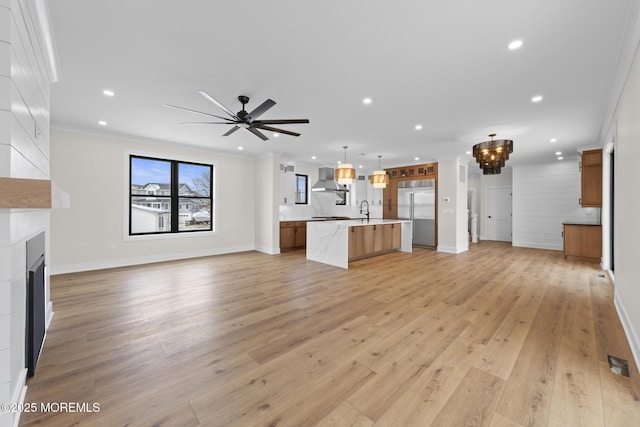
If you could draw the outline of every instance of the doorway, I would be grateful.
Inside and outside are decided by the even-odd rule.
[[[512,242],[512,187],[488,187],[487,192],[486,223],[486,231],[485,235],[487,240],[502,241]]]

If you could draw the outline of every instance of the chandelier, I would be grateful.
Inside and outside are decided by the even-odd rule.
[[[345,151],[345,159],[344,163],[339,164],[337,169],[335,171],[335,178],[340,185],[348,185],[352,184],[355,179],[356,175],[356,171],[351,164],[346,163],[346,151],[349,146],[342,146]]]
[[[509,154],[513,152],[513,140],[492,140],[497,134],[490,134],[489,136],[491,140],[480,143],[473,146],[473,155],[478,163],[480,168],[483,169],[483,174],[486,175],[501,174],[501,168],[505,166],[505,162],[509,159]]]
[[[387,187],[386,186],[389,180],[388,176],[385,171],[381,168],[381,160],[382,155],[378,155],[379,163],[379,170],[374,171],[370,178],[370,182],[374,188],[379,188],[383,189]]]

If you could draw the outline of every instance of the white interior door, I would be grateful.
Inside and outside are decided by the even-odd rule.
[[[512,191],[511,187],[491,187],[487,189],[486,227],[487,225],[486,236],[487,240],[505,241],[512,242]]]

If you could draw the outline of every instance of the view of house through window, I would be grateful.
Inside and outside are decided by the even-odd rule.
[[[206,231],[213,231],[213,169],[212,165],[184,162],[130,155],[129,235]]]
[[[296,174],[295,189],[295,204],[308,204],[308,175]]]

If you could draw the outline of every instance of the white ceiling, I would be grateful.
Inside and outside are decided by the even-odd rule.
[[[49,3],[62,78],[51,87],[51,126],[56,128],[132,138],[183,143],[256,158],[272,151],[288,159],[333,166],[345,156],[342,146],[348,146],[347,161],[375,169],[382,154],[382,167],[389,167],[467,155],[472,146],[496,132],[498,139],[514,139],[514,152],[507,165],[556,161],[555,151],[563,151],[566,159],[575,158],[579,147],[596,146],[607,108],[609,107],[628,9],[633,0],[440,0],[391,2],[387,0],[272,1],[58,0]],[[248,112],[269,97],[277,102],[261,119],[308,118],[311,124],[281,125],[302,134],[299,138],[283,135],[265,142],[243,129],[223,138],[228,125],[184,126],[179,122],[207,120],[202,116],[165,107],[166,103],[224,116],[223,112],[196,92],[204,89],[235,112],[241,110],[237,95],[249,95]],[[522,39],[523,47],[513,52],[506,46],[513,40]],[[539,94],[545,98],[539,103],[531,103],[531,97]],[[102,90],[113,89],[115,96],[107,99]],[[368,106],[361,102],[366,96],[374,101]]]

